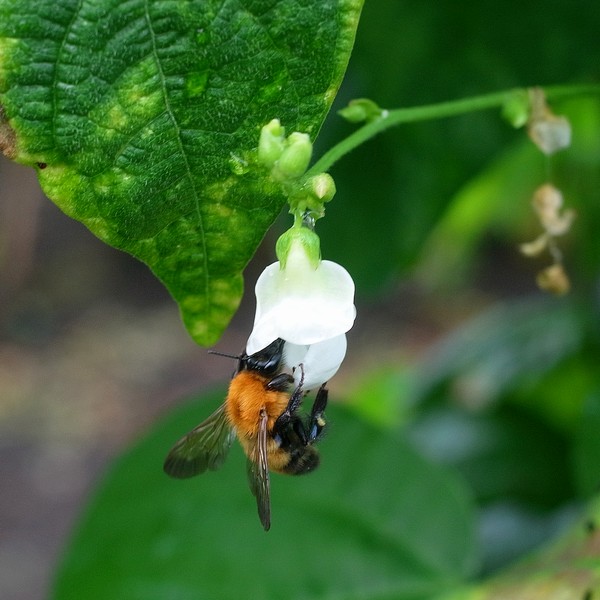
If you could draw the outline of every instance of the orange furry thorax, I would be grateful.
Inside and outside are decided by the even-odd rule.
[[[235,429],[239,437],[245,436],[252,437],[257,436],[261,409],[265,408],[268,416],[267,431],[272,431],[275,421],[285,411],[289,398],[289,393],[275,390],[269,390],[266,386],[270,379],[253,371],[245,371],[238,373],[231,381],[226,400],[226,411],[229,422]]]

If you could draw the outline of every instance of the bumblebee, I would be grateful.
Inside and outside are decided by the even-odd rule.
[[[269,530],[271,520],[269,471],[295,475],[307,473],[318,467],[320,456],[313,444],[322,436],[325,426],[324,412],[327,404],[328,392],[324,384],[318,389],[310,414],[304,418],[298,413],[305,394],[303,387],[304,373],[300,364],[301,374],[299,383],[290,394],[289,388],[294,381],[292,374],[280,372],[284,341],[278,339],[254,355],[240,354],[238,364],[231,381],[225,402],[210,416],[177,442],[169,452],[164,463],[164,471],[173,478],[188,478],[221,467],[236,435],[247,457],[247,471],[249,486],[256,499],[259,517],[265,531]]]

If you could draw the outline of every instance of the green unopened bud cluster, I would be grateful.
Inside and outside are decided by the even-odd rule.
[[[294,215],[296,222],[302,222],[305,217],[315,220],[324,216],[324,204],[328,202],[334,197],[336,190],[333,178],[328,173],[322,173],[309,177],[305,177],[312,155],[312,144],[307,133],[293,132],[286,137],[284,128],[278,119],[274,119],[262,128],[259,141],[258,152],[259,163],[270,170],[270,174],[273,179],[281,183],[283,189],[287,196],[290,207],[290,213]]]
[[[271,170],[271,174],[274,179],[282,182],[297,179],[306,172],[312,156],[312,144],[307,133],[294,132],[285,138],[285,129],[281,125],[278,119],[274,119],[262,128],[258,148],[258,158],[260,163]]]

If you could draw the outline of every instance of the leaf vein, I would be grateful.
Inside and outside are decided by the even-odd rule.
[[[200,208],[200,202],[198,193],[181,137],[181,130],[174,113],[168,96],[166,84],[166,78],[159,58],[156,40],[156,34],[152,25],[149,7],[149,0],[145,0],[144,5],[145,17],[152,43],[152,51],[158,72],[160,80],[163,98],[166,110],[176,132],[177,142],[194,197],[202,247],[203,264],[204,286],[204,293],[206,300],[206,305],[210,307],[210,296],[208,270],[208,261],[206,243],[206,239],[203,220]]]
[[[64,34],[57,51],[56,60],[54,64],[54,73],[52,85],[52,122],[51,126],[52,138],[56,144],[56,127],[58,115],[58,98],[59,78],[58,73],[61,62],[61,56],[63,53],[67,44],[67,41],[81,10],[83,4],[83,0],[79,0],[78,3],[68,24],[64,31]]]

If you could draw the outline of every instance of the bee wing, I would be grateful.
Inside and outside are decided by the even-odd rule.
[[[222,405],[204,421],[177,442],[167,455],[163,467],[164,471],[170,476],[176,478],[188,478],[202,473],[208,470],[216,470],[222,465],[232,444],[235,434],[228,422],[224,404]]]
[[[260,418],[257,441],[254,449],[253,456],[248,458],[247,465],[248,480],[251,491],[256,498],[259,517],[266,532],[270,529],[270,521],[271,517],[270,504],[270,481],[268,464],[267,445],[267,427],[268,417],[264,407],[260,412]]]

